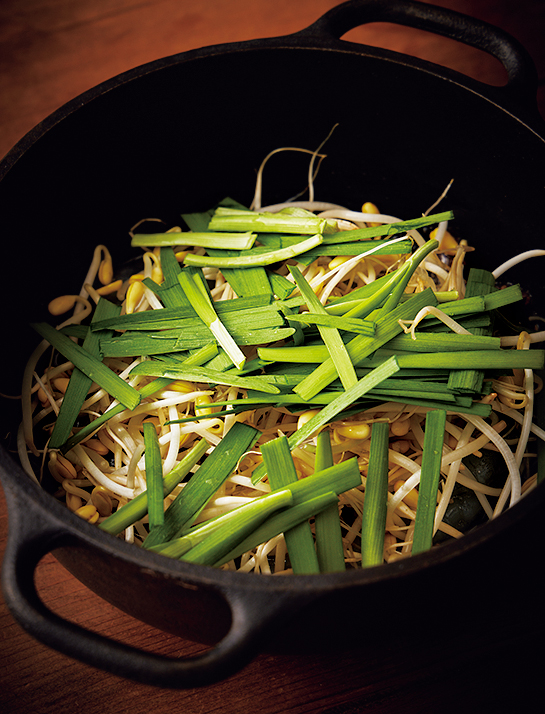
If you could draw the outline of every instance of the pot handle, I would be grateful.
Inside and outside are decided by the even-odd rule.
[[[244,594],[217,587],[231,609],[232,620],[230,630],[218,644],[198,656],[176,659],[141,650],[97,634],[63,618],[46,607],[38,594],[34,580],[35,570],[42,557],[57,547],[66,547],[81,542],[76,533],[53,519],[46,521],[30,500],[21,508],[23,499],[5,484],[10,520],[7,546],[2,567],[2,584],[6,603],[16,621],[32,636],[46,645],[84,663],[128,679],[155,686],[182,689],[208,685],[226,678],[241,670],[260,652],[267,629],[285,606],[286,595],[281,591],[275,592],[275,597],[254,591]],[[290,594],[290,608],[294,604]]]
[[[427,31],[444,36],[485,51],[493,56],[502,63],[507,73],[507,84],[502,87],[494,87],[481,83],[499,96],[533,112],[537,112],[536,96],[538,83],[537,71],[530,55],[516,39],[499,28],[485,22],[449,9],[410,0],[350,0],[332,8],[298,35],[311,35],[338,41],[346,32],[360,25],[375,22],[389,22]]]

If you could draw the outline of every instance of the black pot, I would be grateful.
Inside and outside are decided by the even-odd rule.
[[[445,206],[456,211],[452,230],[477,247],[472,263],[492,269],[521,249],[538,247],[544,201],[545,129],[535,107],[536,79],[532,62],[516,41],[493,27],[444,9],[406,1],[355,0],[331,10],[307,30],[285,37],[210,47],[158,60],[116,77],[70,102],[29,133],[6,157],[0,167],[4,262],[13,268],[7,286],[16,298],[17,310],[4,315],[4,334],[10,336],[0,392],[14,392],[27,355],[36,341],[26,324],[40,318],[45,305],[55,294],[77,290],[95,243],[106,242],[119,261],[127,259],[128,229],[144,216],[176,222],[181,212],[206,209],[227,195],[249,204],[258,166],[269,150],[288,145],[315,149],[337,122],[316,184],[317,198],[356,207],[371,199],[383,210],[407,218],[425,211],[454,177]],[[10,514],[8,546],[3,567],[4,596],[16,620],[37,639],[75,658],[126,677],[161,686],[189,687],[217,681],[242,668],[260,649],[286,651],[304,643],[307,648],[346,646],[339,623],[341,614],[350,613],[351,641],[358,641],[358,628],[366,627],[361,649],[399,645],[402,635],[386,614],[399,605],[416,620],[433,606],[450,613],[450,646],[462,653],[461,631],[487,633],[506,607],[519,608],[537,587],[539,575],[528,543],[539,533],[538,515],[545,502],[545,484],[498,518],[461,539],[399,563],[342,574],[272,578],[226,572],[170,560],[135,548],[82,521],[35,485],[3,449],[0,471]],[[75,626],[47,610],[34,590],[33,575],[38,560],[50,550],[81,581],[111,603],[152,625],[214,646],[201,656],[187,661],[168,659],[114,642]],[[483,49],[501,59],[508,73],[507,86],[493,88],[422,60],[339,40],[350,28],[372,21],[389,21],[429,30]],[[265,200],[269,203],[287,199],[304,187],[306,160],[295,155],[275,159],[265,177]],[[508,275],[529,290],[537,309],[544,304],[542,277],[534,265]],[[443,635],[431,626],[421,633],[419,647],[434,647]],[[4,433],[16,424],[17,415],[2,411]],[[457,606],[467,600],[478,605],[474,610]],[[508,582],[518,582],[516,593],[508,592]]]

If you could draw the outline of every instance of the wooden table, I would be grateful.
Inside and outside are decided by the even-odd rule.
[[[225,682],[201,689],[170,691],[126,681],[71,660],[31,639],[13,620],[2,601],[0,605],[0,709],[4,712],[62,712],[155,714],[178,712],[197,714],[253,712],[264,714],[321,712],[325,714],[412,712],[475,712],[496,705],[496,711],[508,711],[518,688],[507,680],[511,661],[527,669],[531,682],[536,660],[526,654],[535,647],[528,624],[513,633],[499,633],[494,643],[475,640],[463,661],[452,661],[447,651],[413,659],[410,652],[393,652],[388,659],[377,661],[362,660],[352,654],[306,656],[262,654],[242,672]],[[0,0],[0,96],[0,156],[51,111],[81,92],[129,68],[171,54],[205,45],[292,33],[308,25],[337,2],[333,0],[207,0],[31,0]],[[50,554],[42,562],[36,575],[42,598],[52,609],[103,634],[168,655],[197,653],[199,646],[156,631],[115,610],[71,577]],[[425,33],[381,24],[352,30],[350,39],[419,55],[497,85],[503,81],[503,70],[497,61],[479,52]],[[542,83],[545,75],[545,4],[538,0],[438,0],[437,4],[462,11],[502,27],[521,40],[535,60]],[[0,493],[0,553],[4,552],[8,527],[5,499]],[[541,84],[538,96],[540,112],[545,117],[545,95]],[[340,625],[349,628],[349,620]]]

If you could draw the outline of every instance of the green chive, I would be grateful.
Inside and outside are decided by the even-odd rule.
[[[205,383],[221,384],[257,390],[273,394],[279,393],[278,388],[250,376],[240,376],[226,372],[222,372],[206,368],[187,367],[182,363],[171,361],[148,360],[135,365],[130,374],[160,377],[167,377],[172,380],[184,380]]]
[[[424,440],[422,456],[421,474],[413,538],[412,553],[416,554],[428,550],[432,546],[434,522],[440,474],[446,417],[446,412],[442,410],[433,410],[426,415]]]
[[[344,553],[338,501],[315,515],[315,527],[316,549],[320,572],[343,572],[346,568],[344,560]],[[324,430],[318,433],[315,460],[315,471],[318,472],[333,465],[333,456],[329,430]]]
[[[101,415],[81,429],[62,446],[62,450],[64,453],[89,436],[113,417],[121,413],[126,408],[121,403],[109,408]],[[197,365],[208,362],[217,352],[217,344],[211,343],[185,359],[183,364],[190,365]],[[150,397],[168,386],[173,380],[169,378],[161,377],[143,385],[139,390],[142,400]]]
[[[238,461],[253,445],[260,433],[254,428],[236,421],[231,428],[184,487],[181,492],[166,510],[164,525],[156,528],[148,535],[144,542],[144,548],[179,537],[190,526],[209,500],[231,474],[235,468]]]
[[[422,307],[436,303],[433,292],[428,288],[400,305],[389,313],[376,321],[376,331],[373,337],[358,335],[347,344],[347,349],[353,364],[357,365],[360,361],[385,344],[394,336],[402,332],[402,328],[398,321],[402,319],[412,319]],[[336,378],[336,369],[330,357],[318,367],[293,390],[306,400],[316,395]],[[259,352],[259,356],[264,359],[263,353]]]
[[[197,247],[240,250],[249,249],[253,246],[257,236],[255,233],[245,233],[239,232],[235,233],[191,232],[167,232],[155,234],[134,234],[131,242],[131,246],[136,247],[156,247],[179,246],[184,245]]]
[[[150,422],[144,422],[143,426],[145,466],[148,498],[148,511],[150,531],[155,528],[164,524],[164,516],[162,462],[159,442],[155,425]]]
[[[372,426],[368,472],[366,482],[361,534],[362,568],[381,564],[383,560],[384,541],[388,494],[388,463],[389,425],[385,422],[375,422]]]
[[[353,365],[344,343],[337,328],[329,326],[318,325],[318,329],[323,340],[328,350],[331,359],[340,378],[344,388],[348,389],[356,383],[357,379]],[[307,303],[308,308],[321,315],[329,316],[312,289],[298,268],[294,266],[289,266],[289,269],[300,291]]]
[[[77,419],[92,384],[92,379],[78,369],[74,368],[61,404],[49,443],[49,449],[60,448],[70,436],[71,431]],[[98,303],[92,318],[92,323],[120,313],[121,308],[105,299],[101,298]],[[100,333],[89,330],[82,344],[82,348],[95,358],[100,358]]]
[[[286,436],[280,436],[262,445],[261,451],[267,471],[270,485],[272,489],[279,489],[298,480],[295,467]],[[294,574],[315,574],[320,572],[314,541],[309,522],[306,521],[285,532],[285,536],[288,553]]]
[[[215,212],[210,221],[208,228],[212,231],[250,231],[269,233],[318,234],[324,233],[328,225],[327,221],[314,215],[308,215],[304,216],[266,213],[257,213],[250,211],[241,212],[219,207]]]
[[[241,368],[245,361],[245,356],[236,343],[217,315],[212,305],[212,302],[207,293],[201,276],[197,274],[192,275],[187,271],[181,271],[178,278],[183,290],[197,313],[216,338],[218,342],[229,355],[236,367]]]
[[[31,326],[59,352],[77,368],[111,395],[129,409],[133,409],[140,403],[141,397],[140,393],[111,370],[97,358],[88,353],[68,337],[46,323],[35,323]]]
[[[185,256],[184,261],[185,265],[189,266],[206,267],[229,268],[245,268],[270,265],[290,259],[315,247],[322,243],[322,237],[319,233],[291,246],[275,251],[263,253],[258,251],[253,254],[235,257],[202,256],[189,253]]]

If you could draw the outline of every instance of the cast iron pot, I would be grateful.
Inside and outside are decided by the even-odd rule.
[[[291,36],[211,47],[161,59],[118,76],[70,102],[29,133],[2,162],[0,178],[4,262],[11,267],[23,264],[30,293],[12,279],[17,311],[2,317],[8,340],[1,392],[16,392],[21,367],[36,340],[26,325],[36,320],[51,297],[78,289],[95,243],[107,243],[118,262],[129,258],[127,232],[142,217],[159,217],[176,224],[181,212],[203,210],[228,195],[248,204],[252,198],[256,170],[267,152],[281,146],[317,147],[336,123],[316,185],[317,198],[356,207],[366,199],[403,218],[418,215],[434,202],[451,178],[455,180],[445,205],[456,212],[452,230],[478,248],[473,262],[492,269],[521,249],[538,247],[544,198],[545,131],[535,107],[536,81],[534,65],[517,42],[497,29],[447,10],[413,2],[361,0],[337,6],[308,28]],[[138,681],[169,687],[189,687],[211,683],[238,671],[261,650],[280,652],[357,644],[359,657],[401,647],[410,634],[387,614],[400,606],[416,623],[425,612],[430,626],[420,632],[418,648],[435,648],[444,638],[442,627],[435,633],[430,608],[449,613],[449,648],[463,657],[465,639],[515,627],[503,616],[507,602],[514,613],[537,588],[539,573],[527,544],[540,531],[537,516],[545,501],[544,484],[502,516],[457,541],[395,564],[339,574],[274,578],[237,574],[170,560],[127,544],[80,520],[30,480],[4,448],[1,452],[1,475],[9,510],[9,539],[3,567],[4,596],[15,618],[33,637],[83,662]],[[39,558],[51,551],[70,572],[103,598],[146,623],[211,646],[203,655],[187,660],[170,659],[109,640],[62,619],[43,606],[32,580]],[[490,87],[425,61],[340,40],[347,30],[372,21],[389,21],[429,30],[486,50],[503,62],[509,78],[505,87]],[[270,203],[290,198],[305,186],[306,158],[278,156],[265,176],[265,200]],[[538,309],[543,303],[541,276],[535,265],[515,271],[508,277],[525,285]],[[16,423],[17,415],[2,410],[4,433]],[[350,638],[345,637],[348,613]]]

